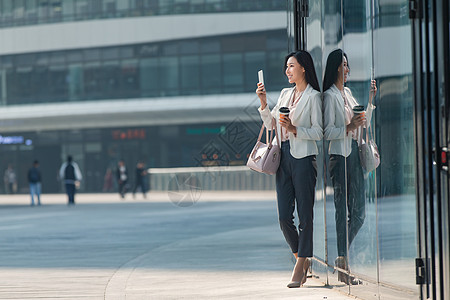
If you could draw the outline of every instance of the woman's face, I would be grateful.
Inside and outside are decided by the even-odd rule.
[[[287,61],[285,73],[288,78],[290,84],[291,83],[297,83],[303,81],[305,76],[305,69],[300,65],[295,57],[291,56]]]
[[[347,60],[345,56],[343,56],[343,61],[341,65],[338,70],[338,77],[339,75],[342,79],[343,78],[345,84],[347,81],[348,75],[350,71],[348,67],[348,65]]]

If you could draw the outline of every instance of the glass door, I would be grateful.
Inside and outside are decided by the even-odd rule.
[[[448,201],[449,191],[448,165],[449,133],[449,27],[449,2],[444,0],[418,2],[411,1],[410,14],[413,24],[414,93],[416,121],[415,127],[416,145],[417,185],[418,186],[417,201],[418,231],[418,257],[416,261],[416,281],[420,286],[421,299],[450,299],[449,284],[449,205]]]

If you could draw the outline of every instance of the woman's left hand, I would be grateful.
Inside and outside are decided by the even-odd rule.
[[[283,118],[280,118],[280,125],[284,128],[289,132],[292,132],[294,134],[298,133],[296,128],[292,123],[289,117],[287,116],[283,116]]]
[[[371,86],[370,91],[373,92],[373,96],[375,97],[377,92],[376,81],[377,80],[371,80]]]

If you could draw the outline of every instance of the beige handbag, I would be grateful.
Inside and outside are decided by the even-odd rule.
[[[360,138],[359,149],[359,153],[361,165],[366,172],[370,172],[374,170],[379,166],[380,162],[380,157],[378,149],[376,144],[373,139],[372,131],[370,129],[370,125],[369,128],[366,128],[366,132],[365,139]],[[369,136],[369,130],[370,132],[370,139]]]
[[[261,138],[264,131],[264,124],[263,124],[260,131],[256,144],[251,152],[247,162],[247,166],[251,169],[258,172],[267,174],[271,175],[276,174],[278,168],[280,163],[281,153],[279,139],[276,126],[277,125],[273,126],[274,130],[270,131],[266,128],[266,143],[261,142]],[[277,144],[273,144],[276,135]]]

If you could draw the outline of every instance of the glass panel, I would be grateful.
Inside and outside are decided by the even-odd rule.
[[[349,154],[346,158],[345,172],[347,184],[346,198],[347,214],[347,246],[348,250],[347,265],[350,272],[356,276],[345,277],[351,286],[351,293],[357,295],[370,291],[374,298],[378,292],[376,287],[377,273],[377,228],[375,190],[375,177],[376,171],[368,172],[363,169],[358,147],[364,142],[368,145],[368,140],[373,134],[373,129],[376,124],[375,117],[380,112],[373,108],[374,94],[370,92],[373,55],[372,47],[371,12],[372,6],[370,0],[363,1],[345,0],[343,6],[344,25],[343,30],[343,49],[346,54],[344,59],[347,63],[347,68],[344,67],[344,99],[348,104],[346,115],[348,124],[347,130],[350,141],[347,145]],[[358,278],[359,273],[369,280],[362,285]],[[359,106],[363,106],[360,112],[355,109]]]
[[[203,55],[201,58],[201,82],[202,90],[206,94],[214,93],[216,92],[220,92],[221,88],[222,74],[220,55],[216,54],[210,55]]]
[[[108,17],[106,18],[111,18],[116,16],[116,0],[104,0],[103,3],[103,16]]]
[[[52,101],[58,102],[63,100],[67,98],[67,86],[66,82],[67,74],[67,68],[63,65],[55,65],[49,67],[49,82],[51,82],[48,92],[50,101],[48,102],[54,102]]]
[[[34,70],[32,77],[31,83],[31,87],[34,92],[35,101],[38,102],[45,102],[48,95],[49,77],[48,67],[44,66],[37,66]]]
[[[65,21],[69,21],[74,19],[75,15],[75,6],[74,4],[75,0],[64,0],[62,3],[62,8],[63,18]]]
[[[134,59],[130,59],[128,60],[124,60],[121,62],[120,83],[120,90],[118,94],[120,98],[127,98],[125,97],[133,98],[139,96],[139,92],[140,86],[139,88],[138,67],[138,61]]]
[[[61,21],[62,13],[62,0],[52,0],[50,1],[49,12],[49,16],[52,22],[54,22]]]
[[[32,24],[37,22],[37,1],[35,0],[26,0],[25,3],[25,15],[26,23],[29,24],[31,23]]]
[[[175,56],[171,57],[161,57],[160,62],[159,74],[160,78],[161,96],[172,96],[178,94],[179,84],[178,57]]]
[[[255,90],[255,85],[258,81],[257,72],[261,69],[267,72],[265,63],[266,61],[266,53],[261,51],[251,52],[245,53],[244,57],[245,65],[245,86],[244,88],[246,92],[250,92]]]
[[[277,87],[281,88],[286,86],[286,82],[283,77],[284,73],[283,67],[280,67],[280,61],[284,61],[286,54],[286,50],[279,50],[277,51],[271,51],[267,53],[267,59],[266,66],[267,71],[268,72],[264,71],[264,76],[267,77],[267,84],[265,81],[268,90],[272,90]],[[273,100],[276,101],[276,99]]]
[[[158,72],[158,58],[147,58],[141,60],[139,68],[140,76],[140,84],[142,96],[146,97],[147,96],[154,96],[158,95],[158,77],[159,79]]]
[[[38,0],[38,15],[39,23],[43,23],[48,22],[48,15],[49,15],[48,11],[49,1],[47,0]]]
[[[103,15],[101,15],[102,9],[102,0],[90,0],[89,3],[89,8],[88,6],[89,13],[91,18],[99,18]]]
[[[172,5],[173,0],[158,0],[159,14],[166,14],[170,13],[170,12]]]
[[[411,32],[410,22],[408,14],[408,3],[396,1],[395,5],[389,1],[381,1],[379,9],[379,27],[376,31],[384,33],[375,36],[374,42],[375,50],[375,74],[378,80],[379,94],[375,118],[376,138],[381,157],[381,163],[377,171],[378,217],[379,221],[380,281],[392,285],[400,286],[412,294],[411,299],[418,299],[417,288],[415,284],[415,261],[417,245],[416,234],[416,219],[414,149],[414,134],[412,73]]]
[[[200,60],[198,55],[187,56],[181,57],[180,64],[181,62],[181,86],[184,93],[189,94],[198,94],[200,85]]]
[[[102,65],[101,71],[101,77],[99,91],[103,97],[111,99],[118,98],[120,97],[119,92],[120,91],[119,87],[119,83],[120,69],[118,61],[108,61]]]
[[[117,9],[121,16],[122,15],[126,15],[128,12],[130,7],[129,4],[129,0],[116,0],[116,5]]]
[[[68,91],[69,101],[74,101],[79,100],[82,98],[83,92],[83,72],[82,65],[80,64],[70,64],[68,67],[68,79],[67,77]]]
[[[242,54],[223,54],[224,86],[225,89],[231,92],[240,92],[243,88],[242,84],[243,80],[243,59]]]
[[[87,0],[77,0],[75,4],[75,7],[76,19],[84,19],[88,18],[89,14],[88,7],[89,1]]]
[[[22,24],[24,17],[24,13],[25,9],[24,4],[24,0],[15,0],[14,3],[14,20],[15,24]]]
[[[6,70],[0,68],[0,101],[1,105],[6,105]]]
[[[324,162],[323,141],[317,141],[317,145],[319,153],[316,157],[317,173],[314,212],[314,257],[318,258],[323,261],[326,261],[326,248],[325,239],[326,235],[325,218],[326,204],[324,192]],[[312,56],[319,83],[321,86],[322,78],[322,64],[323,48],[322,41],[320,38],[322,29],[321,28],[320,20],[322,19],[322,0],[313,0],[309,2],[309,18],[307,18],[307,50]],[[326,278],[326,269],[321,265],[313,264],[314,273],[322,278]]]
[[[33,97],[33,93],[30,89],[31,78],[32,74],[32,67],[22,67],[16,69],[16,76],[17,80],[16,83],[18,84],[17,95],[17,99],[19,103],[30,103]]]
[[[345,155],[344,146],[346,142],[345,133],[344,101],[336,85],[343,82],[343,75],[339,75],[338,71],[342,64],[342,53],[338,50],[342,45],[342,18],[341,13],[342,9],[340,0],[333,0],[323,6],[324,43],[323,48],[323,66],[322,70],[323,77],[322,86],[324,106],[324,143],[323,147],[325,168],[326,172],[324,175],[325,195],[326,200],[324,204],[327,239],[327,244],[328,266],[333,267],[337,266],[345,270],[347,261],[346,236],[347,227],[346,220],[347,213],[346,206],[345,183]],[[331,269],[328,277],[331,284],[348,291],[347,287],[342,285],[339,279],[343,280],[344,273],[340,271],[335,272]]]
[[[84,81],[84,87],[85,91],[86,99],[99,99],[102,95],[100,90],[101,70],[100,63],[89,63],[84,65],[84,73],[83,77]]]
[[[2,20],[2,24],[5,25],[11,25],[13,21],[13,0],[3,0],[1,4],[2,4],[1,10]]]

